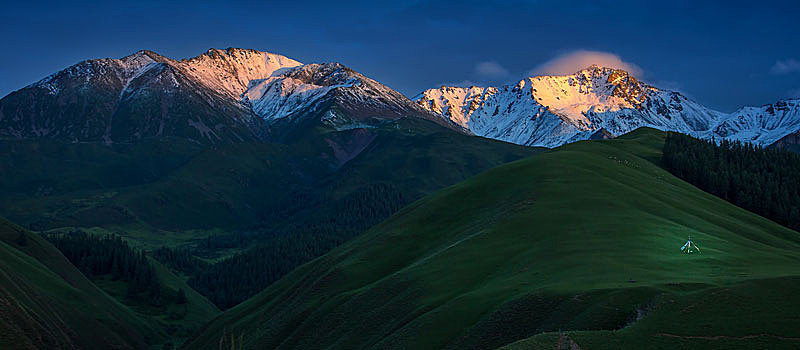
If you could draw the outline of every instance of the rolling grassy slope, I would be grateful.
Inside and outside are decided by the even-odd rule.
[[[560,336],[572,340],[585,349],[795,349],[800,348],[800,335],[797,330],[800,323],[797,316],[798,301],[792,297],[800,293],[800,278],[793,276],[765,279],[758,279],[728,284],[695,286],[682,289],[660,289],[653,302],[655,308],[639,321],[626,328],[614,331],[606,330],[566,332],[560,335],[556,332],[543,333],[508,345],[503,349],[554,349]]]
[[[15,349],[55,348],[64,349],[140,349],[160,341],[164,337],[154,325],[142,319],[101,291],[87,279],[52,245],[34,233],[26,231],[4,219],[0,219],[0,306],[0,349]]]
[[[651,346],[664,348],[798,346],[796,329],[800,329],[800,303],[789,296],[800,288],[800,234],[730,204],[677,179],[659,167],[664,134],[654,130],[642,129],[613,140],[580,142],[492,169],[413,203],[379,225],[313,262],[303,265],[250,300],[222,314],[184,347],[206,349],[217,348],[224,333],[242,337],[246,348],[495,348],[508,345],[517,348],[556,348],[559,330],[569,331],[569,338],[592,349]],[[678,251],[689,235],[703,250],[702,254],[683,255]]]

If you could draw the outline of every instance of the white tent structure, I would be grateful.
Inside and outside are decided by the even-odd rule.
[[[690,236],[688,240],[681,248],[681,252],[688,254],[698,252],[696,253],[700,253],[700,250],[698,246],[693,242],[692,241]]]

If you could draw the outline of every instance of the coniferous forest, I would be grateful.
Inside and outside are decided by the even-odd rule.
[[[787,151],[760,147],[746,143],[723,140],[718,143],[713,140],[702,140],[684,134],[669,132],[663,150],[663,165],[671,173],[705,191],[722,198],[736,205],[796,230],[800,229],[800,155]]]
[[[152,257],[173,270],[190,276],[200,272],[209,267],[209,263],[196,257],[193,253],[195,250],[187,248],[179,248],[161,247],[151,252]]]
[[[115,235],[97,236],[88,234],[82,231],[74,231],[68,233],[48,234],[44,236],[74,265],[85,275],[93,280],[101,277],[124,282],[127,288],[126,293],[128,298],[146,300],[152,305],[162,305],[176,301],[174,296],[163,289],[159,282],[153,267],[149,263],[145,252],[133,249],[121,238]]]
[[[208,267],[197,272],[187,282],[191,287],[204,295],[221,309],[228,309],[256,294],[297,267],[325,253],[340,243],[329,236],[304,234],[277,237]]]
[[[198,263],[188,261],[188,255],[178,253],[166,254],[167,250],[160,249],[155,251],[154,258],[191,276],[187,283],[223,310],[231,307],[253,296],[297,267],[323,254],[388,217],[411,201],[399,189],[383,184],[372,184],[340,200],[330,201],[325,198],[317,198],[311,194],[298,194],[295,201],[279,214],[292,219],[279,225],[261,228],[261,232],[210,236],[198,243],[192,252],[199,257],[220,248],[248,247],[250,248],[206,268],[189,267],[181,269],[178,265],[192,266]],[[325,210],[308,212],[306,208],[309,201],[326,201],[330,203]]]

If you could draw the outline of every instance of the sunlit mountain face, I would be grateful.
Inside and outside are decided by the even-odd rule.
[[[169,136],[192,137],[206,143],[265,139],[280,133],[273,126],[277,124],[296,124],[326,103],[335,103],[340,108],[329,113],[322,121],[339,129],[364,127],[373,118],[394,119],[413,114],[456,129],[462,128],[476,135],[529,146],[555,147],[566,143],[605,136],[620,135],[645,126],[710,138],[742,141],[767,146],[800,129],[800,113],[797,100],[790,99],[759,107],[744,107],[732,113],[724,113],[708,108],[676,91],[661,89],[641,81],[624,70],[593,65],[574,74],[536,76],[523,79],[516,84],[497,87],[460,87],[446,86],[427,90],[410,100],[397,92],[338,63],[304,64],[281,55],[246,49],[211,50],[192,59],[174,60],[149,51],[141,51],[121,59],[102,59],[85,61],[54,74],[0,100],[0,113],[17,117],[0,119],[0,132],[11,137],[53,137],[75,141],[127,142],[135,139]]]
[[[450,128],[459,129],[455,124],[437,117],[399,93],[338,63],[304,64],[284,56],[254,50],[229,48],[225,50],[214,49],[191,59],[174,60],[149,51],[143,51],[118,59],[87,60],[60,71],[9,95],[0,100],[0,134],[14,138],[31,138],[44,137],[70,141],[115,143],[170,136],[188,138],[204,143],[226,143],[280,138],[281,132],[273,126],[277,123],[298,124],[317,111],[336,106],[323,121],[335,128],[355,128],[372,120],[393,120],[412,115],[430,120]]]
[[[552,147],[575,141],[590,139],[603,134],[620,135],[641,127],[651,127],[663,130],[677,131],[702,137],[750,142],[765,146],[773,144],[780,138],[800,130],[800,101],[795,99],[781,100],[773,104],[757,107],[745,107],[732,113],[723,113],[704,106],[675,91],[661,89],[640,81],[624,70],[601,67],[593,65],[574,74],[558,76],[537,76],[524,79],[514,86],[490,87],[458,87],[448,86],[427,90],[414,98],[419,105],[470,130],[477,135],[525,145]]]

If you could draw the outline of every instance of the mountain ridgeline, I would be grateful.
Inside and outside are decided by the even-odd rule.
[[[283,56],[259,51],[232,48],[225,50],[212,49],[196,58],[174,60],[149,51],[141,51],[121,59],[100,59],[83,61],[0,99],[0,136],[16,138],[46,138],[80,142],[129,142],[156,137],[181,137],[204,143],[237,142],[280,138],[282,133],[274,134],[269,126],[289,116],[293,124],[299,124],[315,111],[335,105],[338,113],[332,112],[326,121],[343,129],[373,119],[396,119],[410,115],[424,117],[448,126],[453,126],[424,110],[400,94],[338,63],[314,64],[305,65]]]
[[[573,74],[554,76],[539,76],[522,79],[516,86],[490,87],[465,87],[443,86],[437,89],[430,89],[413,98],[419,105],[469,130],[477,135],[525,145],[552,147],[580,140],[594,139],[604,134],[621,135],[642,127],[679,132],[700,137],[750,142],[765,146],[774,144],[778,147],[797,145],[790,139],[778,142],[783,137],[800,131],[800,99],[789,99],[758,107],[744,107],[731,113],[724,113],[705,107],[676,91],[661,89],[641,81],[624,70],[596,66],[592,66]]]
[[[198,57],[175,60],[145,50],[119,59],[100,59],[81,62],[0,99],[0,136],[15,138],[55,138],[68,141],[129,142],[156,137],[181,137],[204,143],[236,142],[258,140],[286,140],[298,126],[315,119],[339,130],[369,126],[377,120],[392,120],[411,115],[433,121],[451,129],[524,145],[549,147],[605,135],[621,135],[643,126],[689,134],[700,137],[743,141],[779,147],[797,144],[785,136],[800,132],[800,103],[793,98],[758,107],[744,107],[731,113],[719,112],[701,105],[678,92],[657,88],[620,69],[592,66],[571,75],[527,77],[514,86],[492,87],[442,87],[424,91],[412,101],[395,91],[338,63],[304,64],[280,55],[252,50],[231,48],[224,50],[211,49]]]

